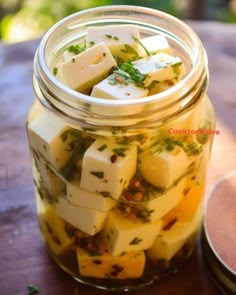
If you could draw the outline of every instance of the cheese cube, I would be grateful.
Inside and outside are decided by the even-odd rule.
[[[172,50],[169,45],[167,39],[162,35],[154,35],[156,36],[152,36],[145,38],[141,39],[140,41],[143,46],[139,45],[139,55],[143,57],[147,57],[147,53],[145,50],[146,49],[149,53],[153,54],[160,53],[165,53],[170,55],[172,54]]]
[[[112,74],[98,84],[94,86],[92,91],[91,96],[103,98],[117,99],[121,100],[146,97],[148,93],[148,90],[140,87],[136,87],[134,83],[127,82],[123,80],[124,79],[118,76],[118,79],[121,79],[120,82],[117,80],[116,75]]]
[[[82,163],[81,182],[80,187],[85,190],[96,193],[104,194],[115,199],[119,198],[123,189],[127,187],[130,180],[134,174],[136,169],[137,153],[137,147],[134,145],[122,145],[106,140],[98,139],[86,150]]]
[[[69,60],[70,60],[75,57],[76,54],[67,50],[66,49],[63,53],[63,57],[64,61]]]
[[[139,154],[139,169],[142,176],[149,182],[155,186],[167,188],[173,185],[176,180],[183,175],[188,172],[189,165],[191,164],[190,160],[187,155],[183,149],[179,147],[175,147],[173,150],[169,151],[164,146],[158,145],[154,146],[150,148]]]
[[[70,226],[66,224],[64,220],[59,217],[54,208],[50,206],[46,207],[46,208],[40,205],[41,211],[39,215],[39,222],[40,228],[43,234],[48,245],[52,251],[55,255],[58,255],[65,251],[68,247],[72,245],[74,239],[69,233],[69,229],[67,232],[66,228]]]
[[[198,210],[197,214],[192,218],[191,222],[180,222],[177,220],[174,224],[172,220],[173,225],[169,227],[164,227],[156,238],[155,242],[151,248],[147,250],[147,257],[154,259],[163,259],[170,260],[184,245],[194,234],[198,231],[201,220],[202,213],[201,215],[202,210]],[[203,208],[198,208],[201,209]]]
[[[57,203],[55,203],[55,208],[58,215],[73,226],[90,235],[94,235],[101,230],[105,221],[107,214],[108,213],[93,210],[86,208],[73,205],[63,196],[60,196]]]
[[[135,251],[143,250],[151,247],[159,232],[162,226],[162,220],[155,223],[142,222],[141,220],[132,220],[124,216],[124,215],[113,210],[108,213],[108,216],[103,229],[100,233],[101,237],[108,247],[109,251],[114,255],[120,255],[124,252]]]
[[[102,42],[106,43],[109,49],[114,56],[118,56],[126,61],[135,57],[137,58],[139,45],[136,40],[140,38],[139,33],[138,27],[134,25],[128,25],[115,25],[91,27],[87,27],[87,42],[86,40],[87,47]],[[131,50],[128,49],[131,48]]]
[[[65,61],[60,65],[60,69],[64,80],[67,86],[73,89],[81,92],[88,93],[93,86],[98,83],[106,77],[113,66],[116,66],[116,63],[109,50],[105,43],[100,43],[84,51],[70,59]]]
[[[79,271],[82,276],[86,276],[98,278],[112,278],[116,279],[137,278],[141,277],[143,273],[145,264],[145,255],[143,251],[135,251],[124,253],[119,256],[114,256],[109,253],[105,247],[99,249],[99,253],[92,255],[82,248],[76,247],[77,258],[78,260]]]
[[[55,167],[57,171],[64,166],[71,157],[71,153],[69,145],[70,140],[63,141],[61,137],[63,133],[70,129],[65,124],[56,118],[50,114],[44,112],[37,118],[34,121],[29,123],[28,128],[29,136],[29,140],[31,148],[35,149],[35,150]]]
[[[172,187],[168,190],[162,194],[157,192],[149,192],[147,198],[151,200],[143,201],[134,201],[130,202],[124,201],[120,199],[118,205],[121,211],[127,212],[127,207],[130,212],[125,214],[135,214],[146,221],[155,222],[164,216],[168,212],[176,206],[183,198],[185,189],[187,184],[186,182],[186,178],[183,178],[178,184]]]
[[[116,202],[110,198],[97,193],[93,193],[83,190],[77,186],[71,183],[68,183],[66,188],[67,192],[67,197],[68,201],[74,205],[87,208],[98,211],[105,212],[109,211],[109,210],[115,206]]]
[[[52,167],[49,166],[42,157],[40,157],[34,150],[33,153],[35,162],[35,166],[37,170],[40,180],[41,181],[43,186],[47,189],[50,194],[54,195],[58,195],[64,192],[65,192],[66,186],[62,179],[57,175],[56,171],[53,171]]]
[[[143,74],[148,75],[146,79],[145,80],[145,86],[147,86],[154,81],[159,81],[159,82],[167,80],[176,79],[177,81],[183,77],[185,70],[182,62],[180,58],[178,57],[174,57],[165,53],[159,53],[161,54],[156,54],[146,58],[143,58],[133,62],[133,66]]]
[[[152,88],[150,90],[148,95],[150,96],[151,95],[165,91],[169,89],[178,83],[179,82],[175,79],[169,79],[171,80],[166,80],[158,83]],[[172,125],[173,127],[173,122]]]

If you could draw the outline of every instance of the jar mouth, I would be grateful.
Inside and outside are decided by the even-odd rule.
[[[168,14],[154,9],[137,6],[127,5],[113,5],[93,8],[73,14],[55,24],[43,37],[35,56],[34,69],[35,69],[34,84],[35,91],[41,102],[72,118],[87,117],[121,117],[119,116],[132,117],[142,114],[146,116],[154,111],[160,114],[160,119],[164,113],[169,115],[182,110],[189,106],[190,100],[193,104],[194,91],[199,88],[196,85],[203,84],[206,79],[207,73],[207,58],[204,49],[200,40],[196,33],[186,24],[180,20]],[[170,40],[174,49],[183,60],[188,70],[186,76],[174,86],[163,92],[142,98],[122,100],[107,99],[92,97],[78,92],[68,87],[57,80],[50,69],[60,49],[86,35],[86,27],[97,24],[102,25],[115,24],[113,23],[126,24],[134,24],[139,26],[141,32],[146,35],[163,34]],[[167,109],[171,110],[166,113]]]

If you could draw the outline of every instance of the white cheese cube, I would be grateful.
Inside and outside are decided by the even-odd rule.
[[[54,254],[58,255],[64,252],[67,248],[71,246],[74,240],[69,234],[66,229],[70,226],[66,224],[64,220],[59,217],[55,210],[52,206],[40,206],[39,222],[40,228],[43,234],[48,245]]]
[[[112,278],[116,279],[137,278],[141,277],[143,273],[145,265],[145,255],[143,251],[135,251],[124,253],[120,256],[114,256],[109,253],[105,247],[99,247],[98,255],[93,255],[84,249],[77,247],[76,248],[77,257],[78,261],[79,271],[81,275],[86,276],[98,278]]]
[[[182,78],[184,74],[185,70],[182,62],[180,58],[178,57],[174,57],[165,53],[159,53],[161,54],[156,54],[146,58],[143,58],[133,62],[134,67],[138,70],[144,75],[148,75],[146,79],[145,80],[145,86],[149,86],[151,82],[156,81],[160,82],[162,81],[174,79],[178,80]]]
[[[30,146],[34,149],[42,156],[52,165],[58,170],[64,166],[69,159],[71,155],[70,148],[68,144],[70,140],[63,142],[61,135],[69,129],[64,123],[56,118],[50,114],[44,112],[32,122],[30,122],[28,126],[29,138]]]
[[[68,86],[73,89],[82,92],[87,93],[94,85],[98,83],[106,77],[113,66],[116,66],[116,63],[109,50],[105,43],[100,43],[84,51],[70,59],[63,62],[60,66],[60,70],[63,76],[63,79]]]
[[[185,151],[181,148],[176,146],[173,150],[169,151],[164,146],[160,145],[155,145],[151,148],[150,148],[139,154],[139,169],[142,176],[149,182],[155,186],[167,188],[173,185],[176,180],[186,173],[187,173],[189,166],[191,162],[188,156]]]
[[[103,98],[107,98],[114,99],[123,100],[127,99],[140,98],[144,97],[148,95],[148,90],[140,87],[136,87],[134,83],[127,82],[125,81],[120,77],[113,74],[94,86],[92,91],[91,96]]]
[[[151,95],[165,91],[169,89],[178,83],[179,82],[175,79],[169,79],[171,80],[166,80],[158,83],[152,88],[150,90],[148,95],[150,96]]]
[[[186,178],[183,178],[178,184],[165,192],[163,194],[156,192],[156,195],[154,192],[150,192],[148,196],[149,201],[133,201],[131,202],[123,201],[123,199],[119,199],[118,208],[125,213],[128,211],[127,215],[137,215],[141,218],[146,222],[155,222],[164,216],[168,212],[176,206],[182,199],[184,195],[184,191],[187,185]]]
[[[71,183],[68,183],[66,188],[67,192],[67,197],[68,201],[74,205],[87,208],[98,211],[105,212],[109,211],[109,210],[115,206],[116,202],[112,199],[110,198],[97,193],[93,193],[83,190],[77,186]]]
[[[136,53],[138,54],[138,50],[139,46],[136,40],[140,38],[139,33],[138,27],[134,25],[108,25],[110,26],[90,27],[87,28],[87,42],[86,40],[87,47],[102,42],[106,43],[109,49],[114,56],[118,56],[126,61],[135,57]],[[131,54],[131,50],[127,50],[127,47],[132,49],[135,54]]]
[[[104,224],[107,214],[108,213],[93,210],[73,205],[63,196],[60,196],[55,204],[55,208],[58,215],[73,226],[90,235],[94,235],[101,230]]]
[[[65,50],[63,53],[63,57],[64,61],[69,60],[70,60],[75,57],[76,54],[72,52],[68,51],[70,50]]]
[[[111,142],[107,140],[98,139],[86,150],[82,163],[81,182],[80,187],[85,190],[96,193],[104,194],[115,199],[119,198],[123,189],[127,187],[130,180],[136,171],[137,151],[137,147],[134,145],[123,145]]]
[[[113,255],[119,255],[124,252],[135,251],[143,250],[151,247],[155,240],[162,226],[162,220],[154,223],[143,222],[139,220],[132,220],[126,217],[122,214],[115,211],[110,211],[106,220],[105,225],[103,229],[100,233],[101,237],[106,244]]]
[[[139,45],[139,55],[143,57],[147,57],[147,53],[145,50],[146,49],[149,53],[153,54],[160,53],[165,53],[170,55],[172,54],[172,50],[169,45],[167,39],[162,35],[154,35],[156,36],[152,36],[145,38],[141,39],[140,41],[143,46]]]
[[[37,154],[37,157],[35,154],[34,158],[36,165],[35,165],[37,170],[38,170],[40,181],[42,181],[42,185],[47,189],[49,193],[56,196],[64,192],[65,192],[66,186],[62,179],[57,175],[56,171],[53,171],[52,167],[51,167],[46,163],[44,159]]]
[[[201,220],[201,210],[199,210],[193,218],[191,222],[181,222],[177,220],[170,228],[162,229],[156,238],[155,242],[151,248],[147,250],[147,257],[154,259],[163,259],[170,260],[184,245],[194,234],[198,231]]]

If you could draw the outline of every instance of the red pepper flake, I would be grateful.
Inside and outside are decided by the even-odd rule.
[[[115,154],[113,154],[110,158],[111,163],[115,163],[117,159],[117,155]]]
[[[116,264],[114,264],[113,266],[112,264],[112,269],[113,269],[111,273],[112,276],[118,276],[119,273],[124,270],[124,267],[120,266]]]
[[[115,77],[116,82],[121,83],[121,84],[124,83],[124,79],[122,77],[118,76]]]
[[[177,222],[177,217],[174,218],[163,227],[163,230],[166,231],[171,229],[173,225]]]
[[[125,190],[122,194],[124,198],[128,200],[129,201],[133,200],[132,199],[132,194],[130,192],[126,191]]]
[[[189,194],[190,188],[185,188],[183,192],[183,195],[186,196],[187,196],[188,192]]]

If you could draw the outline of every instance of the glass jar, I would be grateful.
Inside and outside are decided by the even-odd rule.
[[[74,14],[55,24],[43,37],[35,56],[33,80],[36,98],[29,112],[27,123],[27,131],[33,166],[33,172],[40,228],[49,252],[59,266],[79,282],[109,290],[131,290],[149,285],[178,270],[193,251],[201,222],[203,201],[210,150],[212,142],[212,131],[215,125],[213,108],[206,94],[208,83],[208,71],[206,54],[199,39],[192,29],[178,19],[159,11],[141,7],[140,6],[107,6],[91,9]],[[112,24],[134,24],[139,27],[142,38],[158,34],[165,35],[174,53],[182,59],[186,69],[186,76],[174,86],[160,93],[143,98],[119,100],[92,97],[73,90],[61,83],[52,72],[60,62],[63,51],[70,45],[84,40],[88,26],[108,26]]]

